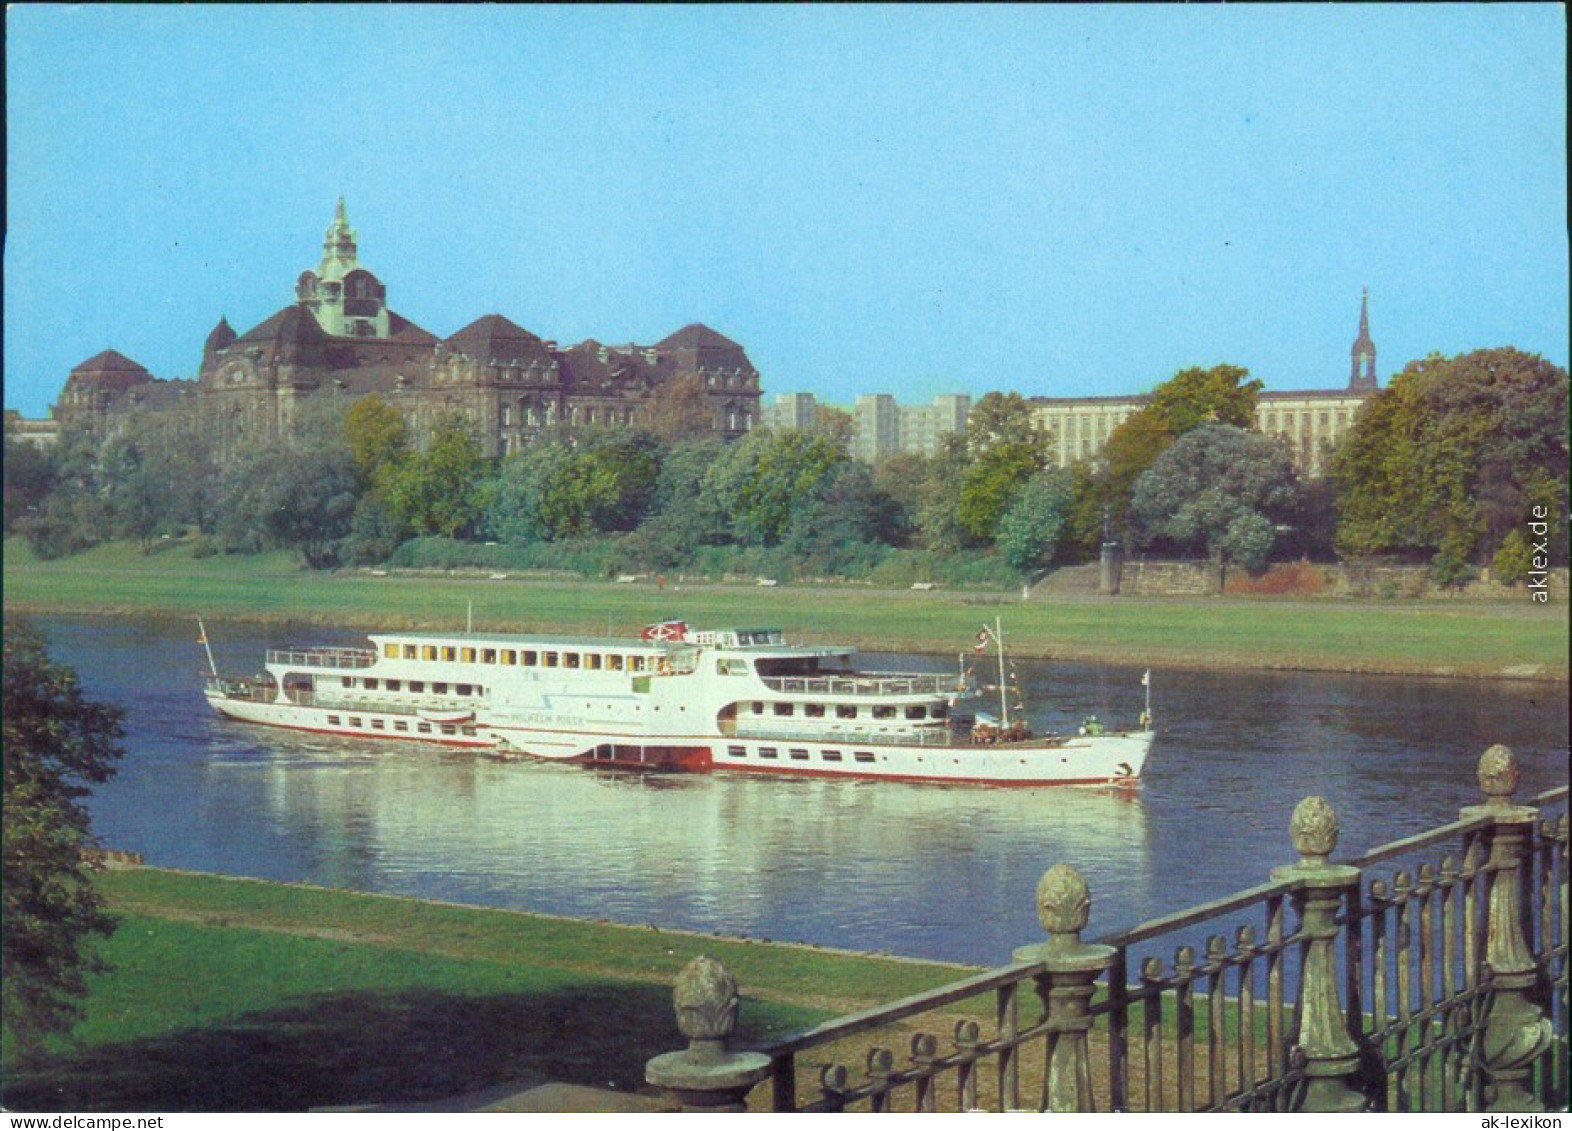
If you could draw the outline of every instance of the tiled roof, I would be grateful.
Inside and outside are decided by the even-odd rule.
[[[649,386],[659,381],[664,368],[659,361],[652,365],[646,358],[644,346],[609,347],[591,339],[557,353],[565,384],[577,389],[587,389],[639,381]]]
[[[119,352],[111,349],[103,351],[81,363],[72,370],[67,381],[67,388],[79,387],[85,384],[101,389],[118,392],[155,381],[147,369]]]
[[[754,371],[742,346],[702,324],[696,323],[682,328],[656,344],[656,349],[672,357],[677,369],[684,371],[707,370],[733,370]]]
[[[551,353],[540,338],[499,314],[488,314],[471,323],[445,340],[445,345],[481,363],[513,364],[534,361],[549,365]]]
[[[109,349],[100,352],[72,369],[72,374],[90,374],[99,375],[120,374],[139,375],[150,377],[149,372],[138,363],[115,350]]]

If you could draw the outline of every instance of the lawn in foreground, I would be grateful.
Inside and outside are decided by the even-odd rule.
[[[631,1091],[643,1087],[643,1064],[652,1055],[683,1047],[672,1011],[671,986],[678,970],[700,952],[718,958],[732,970],[744,991],[740,1039],[759,1040],[952,980],[957,967],[304,887],[148,869],[103,873],[102,885],[123,924],[103,951],[115,969],[96,978],[75,1036],[36,1068],[5,1060],[4,1104],[14,1111],[258,1111],[439,1098],[508,1083],[552,1080]]]

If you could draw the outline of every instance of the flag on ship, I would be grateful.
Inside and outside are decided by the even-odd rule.
[[[685,640],[688,628],[685,622],[674,620],[648,626],[641,631],[641,639],[655,641],[680,641]]]
[[[1143,673],[1141,680],[1141,685],[1144,687],[1150,687],[1150,678],[1151,674],[1149,669]]]
[[[974,646],[974,651],[979,653],[985,651],[993,637],[992,633],[987,626],[983,626],[977,636]]]

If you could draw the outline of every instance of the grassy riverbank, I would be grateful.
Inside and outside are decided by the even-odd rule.
[[[451,1096],[506,1083],[553,1080],[630,1091],[641,1088],[645,1059],[684,1046],[672,1014],[671,985],[681,967],[701,952],[725,962],[743,988],[742,1039],[759,1039],[954,980],[960,967],[238,879],[138,868],[102,874],[102,887],[123,924],[103,951],[115,969],[94,979],[74,1047],[63,1046],[36,1069],[5,1062],[3,1104],[14,1111],[277,1110]]]
[[[288,555],[193,558],[184,544],[161,545],[148,555],[126,545],[105,546],[63,561],[39,563],[18,539],[5,542],[5,602],[8,612],[173,616],[316,623],[347,627],[462,627],[472,605],[475,626],[492,631],[582,631],[614,634],[673,615],[698,624],[779,624],[799,640],[845,642],[868,648],[946,653],[968,646],[981,622],[1002,615],[1012,648],[1020,655],[1163,667],[1225,667],[1529,678],[1566,680],[1568,671],[1567,607],[1518,602],[1287,600],[1279,598],[1038,598],[1022,602],[1019,593],[875,591],[855,586],[757,588],[745,585],[618,583],[562,579],[449,575],[374,576],[365,570],[325,574],[302,571]]]

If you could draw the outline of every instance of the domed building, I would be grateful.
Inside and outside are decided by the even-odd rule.
[[[240,335],[223,316],[205,340],[197,382],[163,381],[116,351],[105,351],[74,369],[54,413],[63,426],[86,426],[103,435],[118,417],[140,408],[189,414],[193,425],[210,432],[227,455],[245,443],[288,434],[304,397],[330,390],[353,399],[374,393],[403,412],[417,443],[422,443],[438,420],[457,413],[469,419],[489,456],[523,448],[541,430],[553,426],[640,425],[660,392],[683,378],[703,389],[712,431],[732,438],[752,429],[759,416],[759,376],[741,346],[701,324],[687,326],[652,346],[606,346],[592,340],[564,350],[498,314],[485,314],[444,340],[389,308],[386,285],[360,262],[356,237],[341,197],[324,238],[322,261],[296,278],[294,302]]]

